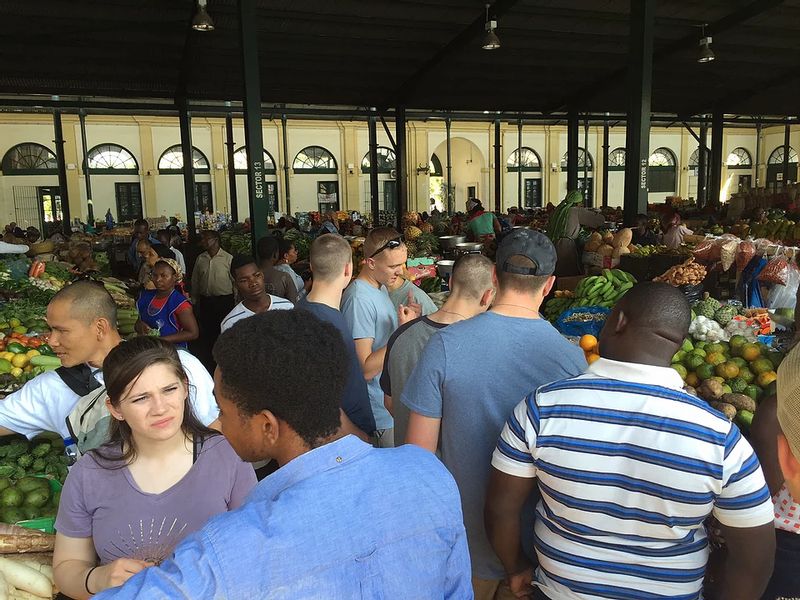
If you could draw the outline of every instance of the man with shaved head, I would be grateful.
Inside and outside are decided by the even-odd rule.
[[[58,433],[65,439],[73,436],[66,421],[81,398],[99,390],[103,384],[102,364],[108,353],[122,341],[117,329],[116,304],[100,282],[79,281],[64,288],[52,299],[47,308],[47,321],[51,331],[48,342],[63,364],[57,371],[48,371],[31,380],[24,387],[0,401],[0,435],[21,434],[31,439],[46,430]],[[216,421],[218,413],[213,395],[213,382],[202,364],[186,351],[178,350],[189,379],[190,399],[197,417],[206,425]],[[82,453],[92,448],[79,447]]]
[[[689,303],[678,289],[662,283],[642,283],[627,293],[610,314],[600,337],[600,356],[584,375],[542,386],[532,391],[516,408],[504,428],[494,454],[485,510],[486,527],[493,546],[505,568],[513,592],[547,600],[602,598],[700,598],[708,552],[705,522],[711,514],[720,522],[728,550],[719,598],[734,600],[759,599],[772,571],[775,540],[772,503],[759,462],[738,428],[704,401],[684,392],[681,377],[670,367],[671,359],[686,337],[691,318]],[[536,509],[535,540],[539,565],[534,574],[519,551],[521,509],[537,481],[542,495]]]

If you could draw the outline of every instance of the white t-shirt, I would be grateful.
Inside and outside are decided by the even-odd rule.
[[[234,308],[223,320],[220,327],[220,331],[223,332],[230,328],[239,321],[255,315],[256,313],[247,308],[242,301],[234,307]],[[283,298],[269,294],[270,300],[270,307],[266,310],[290,310],[294,308],[294,304]]]
[[[288,264],[283,263],[281,264],[275,265],[275,269],[285,272],[291,276],[292,278],[298,293],[298,298],[305,296],[305,285],[304,281],[300,275]]]
[[[175,259],[181,268],[183,273],[185,277],[187,272],[186,267],[185,259],[183,253],[176,248],[172,247],[170,248],[175,255]]]
[[[70,434],[65,421],[80,398],[66,385],[55,371],[48,371],[34,378],[17,391],[0,401],[0,426],[26,436],[30,439],[45,431],[56,432],[66,439]],[[196,416],[203,424],[208,425],[217,419],[219,412],[213,394],[213,381],[208,372],[198,359],[186,351],[179,349],[179,355],[190,382],[189,397]],[[103,383],[102,371],[98,370],[94,375],[98,382]]]

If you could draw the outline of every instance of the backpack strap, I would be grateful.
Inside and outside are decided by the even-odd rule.
[[[57,374],[68,388],[80,397],[83,397],[102,386],[101,383],[96,380],[90,367],[86,363],[72,367],[60,367],[55,370]]]

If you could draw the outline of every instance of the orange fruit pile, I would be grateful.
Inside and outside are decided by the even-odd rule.
[[[597,338],[595,336],[587,334],[580,337],[579,345],[584,352],[587,363],[591,364],[600,358],[599,351],[599,346]]]

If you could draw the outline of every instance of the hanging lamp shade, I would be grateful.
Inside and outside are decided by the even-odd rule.
[[[207,2],[204,0],[198,0],[197,9],[192,21],[192,28],[197,31],[213,31],[215,27],[213,21],[208,13],[206,8]]]

